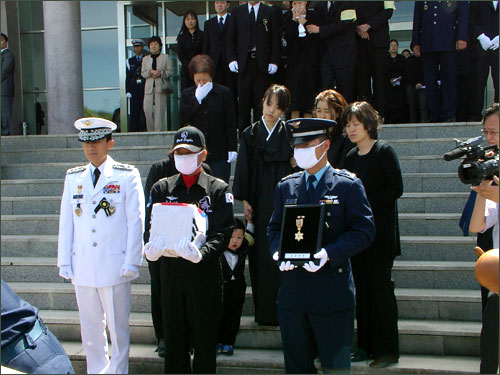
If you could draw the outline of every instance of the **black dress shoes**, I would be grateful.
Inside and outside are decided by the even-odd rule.
[[[158,339],[158,346],[156,350],[160,358],[165,358],[165,341],[163,338],[159,338],[161,339]]]
[[[378,358],[369,364],[370,369],[371,368],[385,368],[390,366],[399,362],[398,358],[394,356],[383,356]]]
[[[366,361],[369,357],[365,350],[359,348],[352,354],[351,355],[351,362],[359,362]]]

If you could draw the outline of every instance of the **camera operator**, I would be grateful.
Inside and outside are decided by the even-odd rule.
[[[486,250],[499,247],[499,226],[498,219],[499,197],[499,180],[497,176],[493,176],[493,180],[484,180],[477,186],[470,187],[477,195],[469,226],[469,232],[478,233],[478,245]],[[499,296],[489,291],[486,303],[483,309],[483,323],[480,342],[481,348],[481,358],[480,373],[496,373],[498,368],[499,334],[498,320],[499,318]],[[483,120],[483,127],[482,131],[489,145],[493,145],[500,146],[499,137],[499,103],[495,103],[487,108]],[[480,236],[491,228],[493,228],[492,245],[480,246]],[[488,240],[491,240],[491,232],[490,234]]]

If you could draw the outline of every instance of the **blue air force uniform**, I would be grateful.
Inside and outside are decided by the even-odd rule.
[[[323,370],[342,369],[350,369],[350,350],[354,329],[354,310],[355,302],[353,277],[351,271],[350,257],[367,248],[374,238],[375,230],[372,213],[361,180],[345,170],[338,170],[328,164],[315,175],[318,179],[314,192],[308,194],[306,180],[307,172],[298,172],[282,179],[276,187],[274,211],[268,227],[269,250],[271,254],[279,250],[279,246],[283,209],[284,204],[300,204],[325,203],[325,225],[323,231],[322,247],[326,250],[329,259],[323,267],[313,274],[300,267],[288,272],[282,272],[282,282],[278,297],[278,314],[282,338],[286,369],[286,373],[315,373],[314,359],[318,354]]]
[[[424,75],[424,81],[426,88],[426,101],[431,121],[450,120],[454,119],[457,103],[457,92],[456,81],[457,65],[456,42],[459,40],[468,41],[469,3],[464,1],[415,1],[414,9],[412,38],[411,47],[419,45],[422,56]],[[440,95],[437,80],[441,80],[441,95]]]
[[[140,56],[133,56],[128,59],[126,65],[126,92],[131,95],[130,102],[130,118],[128,130],[130,132],[135,132],[146,131],[146,121],[143,108],[145,84],[145,80],[141,75],[142,61],[144,54]],[[144,41],[138,39],[132,41],[133,46],[144,46]]]

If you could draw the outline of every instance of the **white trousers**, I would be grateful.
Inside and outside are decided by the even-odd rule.
[[[130,330],[129,323],[129,318],[131,306],[131,282],[126,282],[113,286],[100,288],[75,286],[77,301],[79,309],[82,343],[87,358],[87,374],[127,374],[129,365]],[[107,324],[112,346],[111,361],[108,354],[108,343],[106,331]]]

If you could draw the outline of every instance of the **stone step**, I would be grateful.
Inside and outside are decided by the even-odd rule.
[[[381,125],[379,132],[379,139],[390,141],[397,139],[415,139],[438,138],[457,138],[463,140],[480,135],[481,126],[481,122],[455,122],[457,123],[452,123],[400,124]]]
[[[400,213],[458,213],[465,205],[469,194],[465,192],[463,193],[406,193],[398,200],[398,209]],[[59,214],[60,208],[61,196],[37,196],[17,197],[1,196],[1,211],[3,215],[18,215],[41,214]],[[235,207],[235,212],[240,213],[244,212],[240,201],[237,201]]]
[[[470,193],[470,186],[462,184],[459,180],[456,172],[451,173],[403,173],[404,193],[434,193],[441,192],[450,193],[455,192]],[[58,179],[11,179],[7,180],[3,179],[1,182],[1,197],[7,197],[44,196],[62,196],[63,190],[64,178]],[[147,175],[142,175],[142,181],[144,187]],[[232,176],[230,183],[232,187]]]
[[[452,356],[429,356],[404,354],[400,356],[399,363],[383,370],[383,373],[394,374],[474,374],[478,372],[480,360],[476,357]],[[261,374],[284,373],[284,363],[282,350],[276,349],[252,349],[236,347],[233,356],[218,355],[217,360],[217,374]],[[131,344],[130,349],[130,357],[129,374],[156,374],[164,372],[164,360],[156,355],[156,345],[138,344]],[[63,342],[63,347],[70,358],[77,374],[86,374],[85,355],[81,343],[76,342]],[[361,374],[378,372],[368,367],[369,362],[352,363],[351,373]],[[320,372],[320,364],[316,361],[316,367]]]
[[[477,322],[417,320],[399,320],[398,324],[400,341],[400,353],[427,355],[446,355],[479,356],[479,339],[481,323]],[[239,348],[281,349],[281,340],[279,327],[260,326],[253,321],[253,317],[244,316],[241,320],[241,325],[236,340],[235,346]],[[40,310],[39,314],[47,325],[58,338],[63,341],[80,341],[80,332],[78,312],[74,311]],[[152,325],[151,315],[147,313],[131,313],[130,319],[131,337],[131,342],[135,344],[145,344],[154,345],[156,341]]]
[[[78,139],[77,134],[62,134],[60,135],[39,135],[17,136],[3,137],[0,141],[2,151],[8,150],[31,149],[66,148],[81,148],[81,143]],[[117,147],[128,146],[163,146],[172,144],[175,132],[149,132],[140,134],[136,133],[116,133],[112,135],[115,141]]]
[[[2,163],[6,164],[19,163],[31,163],[35,160],[39,163],[69,162],[79,164],[86,163],[86,159],[82,151],[81,144],[77,147],[71,148],[44,148],[12,149],[2,150],[1,155]],[[436,155],[443,154],[454,148],[456,144],[452,138],[424,138],[422,139],[394,139],[389,142],[396,152],[399,157],[418,155]],[[117,160],[154,161],[162,159],[166,157],[172,145],[138,146],[124,146],[118,143],[110,152],[110,156]]]
[[[481,321],[481,302],[479,288],[475,290],[451,289],[422,289],[396,288],[395,292],[398,304],[399,319],[407,319],[465,321]],[[73,285],[68,282],[39,283],[34,281],[24,282],[14,281],[6,276],[3,277],[16,292],[25,300],[43,310],[78,310]],[[151,312],[150,301],[150,284],[132,284],[132,312]],[[247,287],[245,303],[243,309],[243,316],[254,316],[254,310],[251,287]]]
[[[465,237],[459,236],[454,237],[432,236],[401,236],[402,256],[398,259],[403,260],[448,261],[475,261],[476,257],[472,250],[476,243],[476,236]],[[57,235],[2,235],[1,240],[2,255],[5,257],[57,257]]]
[[[462,233],[458,225],[460,213],[428,213],[424,214],[418,213],[399,213],[400,234],[403,236],[426,236],[424,235],[436,236],[440,235],[447,236],[460,236]],[[1,233],[4,235],[32,235],[36,234],[45,235],[53,235],[58,233],[58,215],[54,214],[35,214],[31,215],[1,215]],[[243,218],[242,213],[236,212],[235,217]]]
[[[74,167],[79,163],[72,163],[62,162],[60,163],[2,163],[2,179],[45,179],[64,178],[67,169]],[[460,160],[456,160],[448,162],[444,161],[441,155],[424,155],[420,156],[401,156],[399,159],[402,172],[407,173],[452,172],[457,172]],[[139,161],[128,161],[133,159],[128,158],[120,160],[121,162],[135,165],[139,170],[142,176],[147,176],[152,162],[143,160]],[[232,163],[232,169],[234,169],[235,163]]]
[[[79,148],[61,148],[43,149],[39,148],[19,150],[2,150],[1,155],[3,164],[16,163],[31,163],[35,160],[39,163],[65,163],[86,164],[87,162],[80,144]],[[114,160],[156,161],[166,158],[170,149],[170,145],[152,146],[121,146],[117,144],[117,147],[113,147],[109,154]]]

